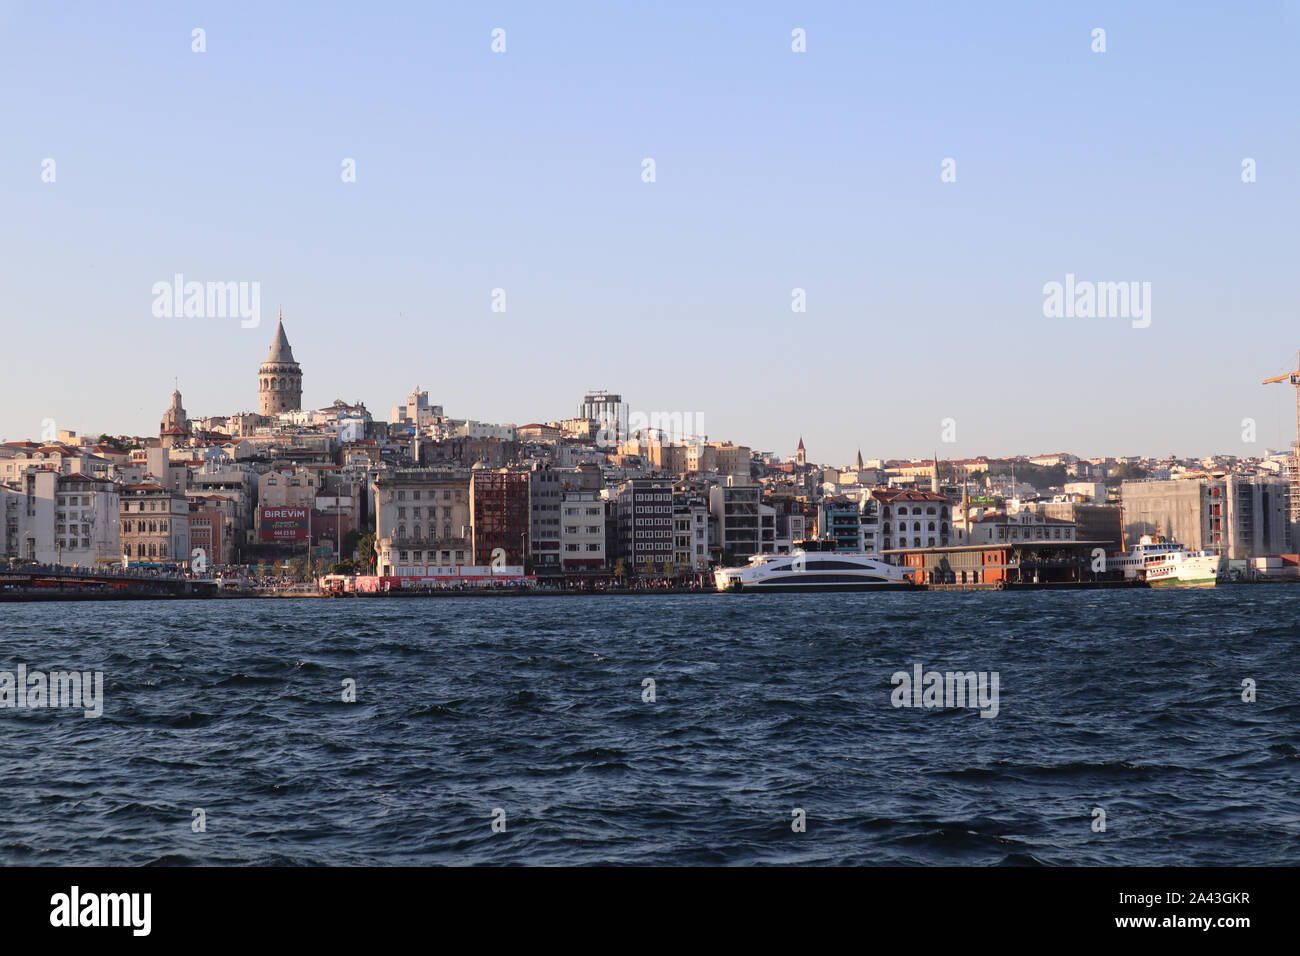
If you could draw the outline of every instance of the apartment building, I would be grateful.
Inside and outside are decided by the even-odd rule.
[[[563,553],[561,507],[565,484],[564,473],[555,469],[548,464],[537,464],[528,474],[529,544],[535,574],[544,575],[560,573]],[[603,521],[601,533],[603,551]]]
[[[619,486],[612,495],[617,523],[618,558],[624,561],[629,571],[641,571],[648,566],[659,572],[663,565],[673,561],[673,500],[672,481],[658,479],[631,479]]]
[[[63,474],[50,470],[30,470],[0,486],[0,522],[0,555],[68,566],[92,567],[98,563],[120,560],[119,487],[106,478],[80,473]]]
[[[122,554],[130,564],[189,564],[192,549],[189,528],[189,501],[183,493],[156,483],[146,483],[125,485],[120,492],[120,539]]]
[[[478,563],[473,558],[471,532],[471,482],[467,473],[454,469],[398,469],[379,473],[374,482],[376,527],[377,573],[384,576],[424,576],[430,567],[444,567]]]
[[[603,570],[606,566],[606,502],[597,491],[569,490],[562,493],[560,534],[559,539],[561,568],[564,572]]]

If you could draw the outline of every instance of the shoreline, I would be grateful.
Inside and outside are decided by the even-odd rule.
[[[500,588],[495,589],[437,590],[401,590],[388,592],[335,594],[321,591],[282,592],[221,590],[210,593],[176,593],[172,592],[136,593],[117,591],[105,593],[88,593],[81,591],[0,592],[0,603],[36,603],[148,600],[310,599],[315,600],[351,600],[483,598],[577,597],[684,595],[713,595],[735,593],[801,593],[796,590],[729,592],[705,588],[653,588],[641,589],[619,588],[600,590],[554,590],[531,588]],[[1105,590],[1212,590],[1216,588],[1153,588],[1143,582],[1097,582],[1006,583],[1002,585],[978,583],[958,584],[929,584],[889,590],[895,593],[947,593],[1003,591],[1014,592]],[[1216,587],[1298,584],[1300,579],[1219,582]],[[809,589],[800,589],[805,593],[866,593],[873,589]]]

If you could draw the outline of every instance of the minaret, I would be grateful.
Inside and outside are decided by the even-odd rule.
[[[283,314],[281,308],[276,334],[267,357],[259,368],[259,412],[264,416],[273,416],[284,412],[301,410],[302,370],[295,360],[283,326]]]
[[[860,448],[857,453],[856,462],[856,468],[860,473],[864,468],[864,464]]]

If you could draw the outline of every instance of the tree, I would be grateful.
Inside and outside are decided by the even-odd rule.
[[[376,536],[372,533],[368,533],[359,537],[355,547],[356,558],[363,566],[368,568],[373,567],[376,561]]]
[[[614,574],[616,578],[621,580],[626,577],[627,571],[626,562],[622,557],[616,560],[614,568]]]
[[[647,557],[642,567],[642,571],[641,572],[643,576],[648,577],[653,576],[654,572],[654,564],[651,558]]]
[[[1105,480],[1105,484],[1110,487],[1116,486],[1125,480],[1138,480],[1146,478],[1149,474],[1141,466],[1134,463],[1122,463],[1112,469]]]
[[[356,529],[350,529],[343,535],[340,553],[343,559],[351,559],[355,557],[362,535],[360,531]]]
[[[662,567],[662,573],[665,578],[673,578],[675,571],[672,561],[665,561]]]

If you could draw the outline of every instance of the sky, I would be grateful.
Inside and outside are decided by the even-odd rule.
[[[84,434],[154,434],[177,381],[190,417],[256,410],[257,378],[281,305],[310,408],[359,399],[381,420],[417,383],[451,416],[520,424],[571,417],[588,389],[619,391],[634,412],[691,415],[700,434],[790,456],[802,434],[811,460],[1074,452],[1080,455],[1257,455],[1295,440],[1295,390],[1261,380],[1294,369],[1300,344],[1295,277],[1300,198],[1300,2],[896,4],[830,3],[8,3],[0,3],[0,440],[36,439],[49,423]],[[220,316],[156,316],[154,287],[180,273],[188,281],[258,283],[260,325]],[[1151,283],[1147,318],[1045,315],[1045,285],[1077,281]]]

